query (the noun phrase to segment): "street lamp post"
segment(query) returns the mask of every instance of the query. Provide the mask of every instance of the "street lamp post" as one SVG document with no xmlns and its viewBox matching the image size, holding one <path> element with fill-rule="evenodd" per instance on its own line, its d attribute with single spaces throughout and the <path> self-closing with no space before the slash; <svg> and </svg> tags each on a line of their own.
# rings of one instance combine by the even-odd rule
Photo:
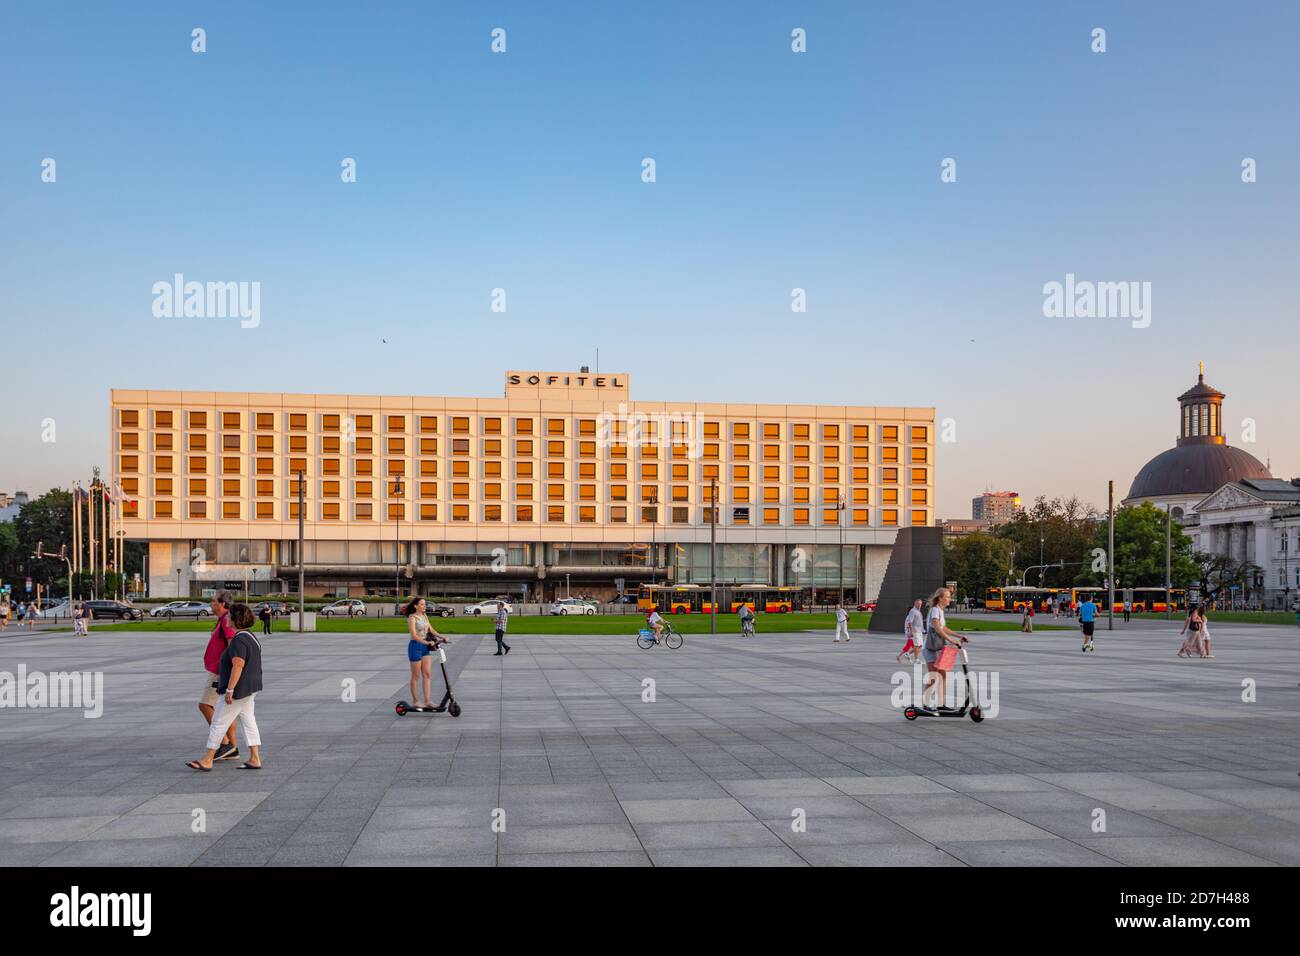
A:
<svg viewBox="0 0 1300 956">
<path fill-rule="evenodd" d="M 400 573 L 401 569 L 400 554 L 401 547 L 400 536 L 400 530 L 402 511 L 405 502 L 399 501 L 396 519 L 395 536 L 395 569 L 394 604 L 395 610 L 400 603 Z M 394 495 L 400 498 L 404 492 L 401 475 L 395 477 L 392 490 Z"/>
<path fill-rule="evenodd" d="M 843 494 L 839 494 L 836 501 L 837 519 L 839 535 L 838 573 L 839 581 L 838 586 L 839 602 L 842 607 L 845 603 L 844 584 L 844 522 L 846 503 Z"/>
<path fill-rule="evenodd" d="M 176 571 L 178 583 L 177 598 L 181 597 L 181 576 L 183 569 L 178 567 Z"/>
</svg>

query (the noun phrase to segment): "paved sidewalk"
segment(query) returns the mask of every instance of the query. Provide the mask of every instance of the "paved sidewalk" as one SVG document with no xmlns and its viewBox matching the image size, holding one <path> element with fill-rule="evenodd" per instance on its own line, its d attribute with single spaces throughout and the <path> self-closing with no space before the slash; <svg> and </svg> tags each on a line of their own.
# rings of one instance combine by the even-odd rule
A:
<svg viewBox="0 0 1300 956">
<path fill-rule="evenodd" d="M 823 634 L 687 637 L 683 650 L 639 650 L 631 634 L 605 637 L 514 636 L 509 657 L 494 657 L 491 638 L 454 637 L 449 664 L 465 714 L 394 716 L 391 703 L 407 694 L 403 635 L 277 635 L 267 644 L 267 686 L 257 703 L 267 769 L 252 773 L 225 762 L 206 775 L 182 766 L 201 749 L 205 728 L 196 709 L 204 634 L 93 633 L 88 641 L 57 633 L 0 637 L 0 671 L 104 671 L 104 713 L 96 720 L 69 709 L 0 709 L 0 865 L 928 865 L 1300 865 L 1300 636 L 1290 627 L 1214 626 L 1214 660 L 1176 660 L 1177 624 L 1145 623 L 1098 635 L 1098 652 L 1084 655 L 1071 632 L 975 635 L 971 666 L 998 676 L 996 714 L 978 725 L 967 719 L 905 721 L 890 701 L 898 640 L 859 634 L 846 646 Z M 357 702 L 341 700 L 345 678 L 356 682 Z M 1256 702 L 1243 703 L 1243 681 L 1255 683 Z M 646 678 L 654 679 L 655 702 L 642 702 Z"/>
</svg>

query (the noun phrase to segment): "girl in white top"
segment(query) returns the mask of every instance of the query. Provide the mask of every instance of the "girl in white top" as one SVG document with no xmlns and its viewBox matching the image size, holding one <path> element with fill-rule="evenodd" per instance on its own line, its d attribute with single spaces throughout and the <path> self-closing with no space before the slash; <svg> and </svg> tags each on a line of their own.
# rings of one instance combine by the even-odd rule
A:
<svg viewBox="0 0 1300 956">
<path fill-rule="evenodd" d="M 927 665 L 927 671 L 936 674 L 933 686 L 937 689 L 935 708 L 941 707 L 946 697 L 946 672 L 938 669 L 937 662 L 940 653 L 945 646 L 950 645 L 959 647 L 967 641 L 966 637 L 947 628 L 944 610 L 951 602 L 951 592 L 946 588 L 941 587 L 931 596 L 926 638 L 923 656 Z M 924 707 L 924 692 L 921 699 Z"/>
</svg>

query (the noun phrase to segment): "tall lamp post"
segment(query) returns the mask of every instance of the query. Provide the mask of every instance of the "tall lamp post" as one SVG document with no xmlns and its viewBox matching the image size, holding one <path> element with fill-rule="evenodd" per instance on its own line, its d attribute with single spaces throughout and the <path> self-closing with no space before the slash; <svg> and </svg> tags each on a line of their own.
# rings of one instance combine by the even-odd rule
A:
<svg viewBox="0 0 1300 956">
<path fill-rule="evenodd" d="M 405 501 L 399 501 L 396 516 L 395 539 L 395 575 L 394 600 L 395 614 L 400 601 L 400 575 L 401 571 L 400 552 L 401 548 L 400 533 L 401 519 Z M 399 474 L 393 482 L 392 494 L 400 498 L 404 492 L 402 478 Z"/>
<path fill-rule="evenodd" d="M 844 582 L 844 522 L 846 503 L 843 493 L 836 496 L 837 523 L 839 532 L 838 575 L 839 573 L 838 600 L 841 606 L 845 605 Z"/>
</svg>

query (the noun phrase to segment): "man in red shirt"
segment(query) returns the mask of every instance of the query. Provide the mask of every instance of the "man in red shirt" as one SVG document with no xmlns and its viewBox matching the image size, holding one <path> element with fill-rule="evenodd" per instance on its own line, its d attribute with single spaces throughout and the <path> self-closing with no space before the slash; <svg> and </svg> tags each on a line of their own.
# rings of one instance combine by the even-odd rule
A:
<svg viewBox="0 0 1300 956">
<path fill-rule="evenodd" d="M 217 701 L 216 687 L 219 679 L 220 661 L 226 648 L 236 631 L 229 617 L 230 596 L 225 590 L 218 590 L 212 597 L 210 606 L 216 622 L 205 651 L 204 662 L 206 673 L 204 691 L 198 707 L 210 726 Z M 236 758 L 240 755 L 237 745 L 236 724 L 232 723 L 216 752 L 214 759 L 222 760 Z"/>
</svg>

